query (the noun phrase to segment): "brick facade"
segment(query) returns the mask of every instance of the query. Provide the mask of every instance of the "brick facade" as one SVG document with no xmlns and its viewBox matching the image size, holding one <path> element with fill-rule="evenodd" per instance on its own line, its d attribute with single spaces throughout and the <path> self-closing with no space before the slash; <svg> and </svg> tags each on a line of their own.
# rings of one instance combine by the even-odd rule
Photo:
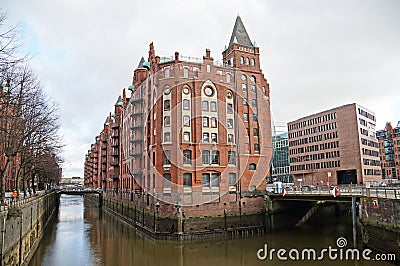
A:
<svg viewBox="0 0 400 266">
<path fill-rule="evenodd" d="M 208 48 L 202 59 L 181 57 L 177 51 L 173 57 L 163 57 L 156 55 L 153 43 L 150 44 L 148 60 L 141 59 L 138 67 L 134 70 L 132 85 L 128 88 L 131 93 L 129 99 L 124 93 L 115 106 L 114 113 L 108 117 L 103 129 L 86 156 L 85 167 L 86 186 L 103 188 L 108 196 L 131 202 L 139 208 L 145 208 L 159 211 L 160 216 L 175 217 L 179 214 L 185 217 L 239 215 L 243 213 L 260 213 L 264 211 L 265 177 L 269 175 L 269 168 L 272 155 L 272 146 L 269 90 L 269 85 L 260 68 L 259 48 L 251 43 L 240 17 L 236 21 L 229 46 L 223 53 L 222 63 L 213 59 Z M 113 158 L 117 150 L 119 155 Z"/>
<path fill-rule="evenodd" d="M 376 121 L 375 116 L 372 112 L 357 104 L 348 104 L 299 119 L 288 123 L 289 137 L 290 170 L 294 177 L 294 183 L 297 185 L 319 185 L 317 186 L 344 184 L 362 184 L 366 182 L 372 182 L 381 180 L 381 171 L 378 152 L 379 153 L 378 142 L 375 136 L 375 127 Z"/>
</svg>

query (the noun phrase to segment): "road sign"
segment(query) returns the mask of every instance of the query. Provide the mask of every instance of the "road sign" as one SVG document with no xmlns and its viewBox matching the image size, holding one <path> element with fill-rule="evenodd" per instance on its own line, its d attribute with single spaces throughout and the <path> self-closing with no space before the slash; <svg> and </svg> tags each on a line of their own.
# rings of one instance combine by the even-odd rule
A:
<svg viewBox="0 0 400 266">
<path fill-rule="evenodd" d="M 378 209 L 379 207 L 379 203 L 377 198 L 372 198 L 372 202 L 374 207 L 374 209 Z"/>
<path fill-rule="evenodd" d="M 331 194 L 335 197 L 337 197 L 339 193 L 339 189 L 336 187 L 335 187 L 331 190 Z"/>
</svg>

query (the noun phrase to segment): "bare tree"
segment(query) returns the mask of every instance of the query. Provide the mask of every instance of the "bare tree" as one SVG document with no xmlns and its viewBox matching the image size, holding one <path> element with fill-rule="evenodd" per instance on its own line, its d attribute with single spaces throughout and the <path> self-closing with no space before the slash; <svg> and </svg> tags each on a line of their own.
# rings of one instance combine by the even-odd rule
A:
<svg viewBox="0 0 400 266">
<path fill-rule="evenodd" d="M 62 147 L 58 132 L 59 128 L 58 119 L 58 111 L 55 104 L 44 93 L 38 79 L 26 61 L 18 59 L 15 55 L 18 46 L 15 42 L 16 30 L 17 29 L 13 28 L 0 35 L 0 80 L 2 81 L 0 95 L 0 157 L 4 162 L 0 164 L 0 200 L 4 203 L 5 195 L 5 185 L 6 175 L 11 164 L 18 158 L 19 168 L 16 183 L 18 190 L 21 178 L 24 189 L 28 178 L 32 181 L 36 175 L 43 176 L 52 171 L 56 163 L 59 170 L 58 157 Z M 0 29 L 5 20 L 5 16 L 3 13 L 0 17 Z"/>
</svg>

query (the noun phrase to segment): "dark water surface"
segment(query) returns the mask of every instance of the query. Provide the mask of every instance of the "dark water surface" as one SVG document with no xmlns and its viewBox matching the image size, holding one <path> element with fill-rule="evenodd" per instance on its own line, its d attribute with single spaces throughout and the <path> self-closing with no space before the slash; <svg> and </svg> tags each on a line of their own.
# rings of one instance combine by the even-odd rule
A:
<svg viewBox="0 0 400 266">
<path fill-rule="evenodd" d="M 58 220 L 46 230 L 48 231 L 32 260 L 30 266 L 41 265 L 57 266 L 70 265 L 74 266 L 87 265 L 160 265 L 225 266 L 250 265 L 393 265 L 381 261 L 349 260 L 341 259 L 331 260 L 326 252 L 323 261 L 302 260 L 292 261 L 294 260 L 283 261 L 277 258 L 275 252 L 272 261 L 269 256 L 264 260 L 257 259 L 257 251 L 267 244 L 268 250 L 284 248 L 287 252 L 282 255 L 287 257 L 291 249 L 299 249 L 301 259 L 301 251 L 307 248 L 315 249 L 319 257 L 321 249 L 330 247 L 338 249 L 336 242 L 338 238 L 343 237 L 349 242 L 342 250 L 353 247 L 352 238 L 352 230 L 350 217 L 332 218 L 316 217 L 315 221 L 296 229 L 271 233 L 263 236 L 255 236 L 251 238 L 178 244 L 149 240 L 107 213 L 97 208 L 80 196 L 74 196 L 62 195 Z M 362 248 L 359 248 L 361 257 Z M 337 250 L 338 257 L 341 254 Z"/>
</svg>

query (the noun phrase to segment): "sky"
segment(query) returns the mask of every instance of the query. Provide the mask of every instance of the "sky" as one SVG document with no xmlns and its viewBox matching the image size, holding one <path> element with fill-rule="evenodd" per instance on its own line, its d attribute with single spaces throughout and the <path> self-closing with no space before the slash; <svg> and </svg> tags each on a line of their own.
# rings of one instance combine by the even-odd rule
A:
<svg viewBox="0 0 400 266">
<path fill-rule="evenodd" d="M 65 143 L 63 170 L 63 177 L 83 176 L 84 156 L 102 129 L 105 120 L 123 89 L 131 85 L 133 72 L 143 55 L 147 59 L 150 42 L 154 42 L 156 54 L 162 56 L 172 56 L 176 50 L 182 55 L 202 58 L 207 48 L 211 50 L 211 56 L 218 60 L 222 59 L 222 51 L 229 42 L 236 17 L 239 13 L 252 41 L 260 48 L 261 68 L 270 85 L 272 118 L 276 125 L 283 125 L 304 116 L 342 105 L 355 102 L 374 112 L 377 118 L 377 129 L 383 129 L 387 121 L 396 125 L 400 118 L 400 0 L 255 0 L 203 0 L 199 1 L 177 0 L 127 1 L 81 0 L 1 0 L 1 10 L 7 12 L 7 25 L 19 24 L 20 40 L 24 43 L 22 50 L 32 56 L 31 64 L 46 92 L 58 103 L 61 120 L 61 134 Z"/>
</svg>

